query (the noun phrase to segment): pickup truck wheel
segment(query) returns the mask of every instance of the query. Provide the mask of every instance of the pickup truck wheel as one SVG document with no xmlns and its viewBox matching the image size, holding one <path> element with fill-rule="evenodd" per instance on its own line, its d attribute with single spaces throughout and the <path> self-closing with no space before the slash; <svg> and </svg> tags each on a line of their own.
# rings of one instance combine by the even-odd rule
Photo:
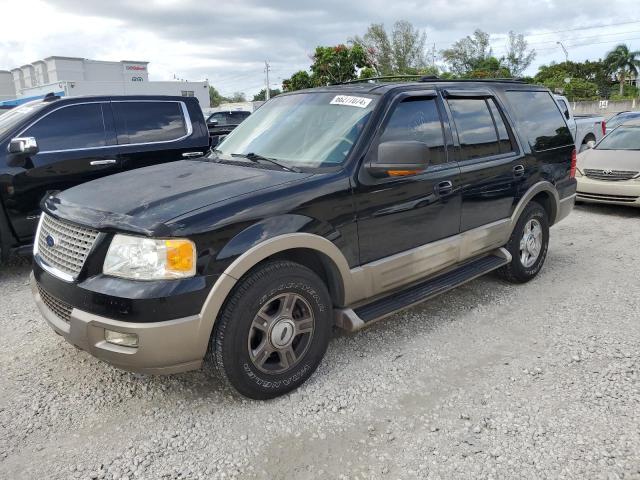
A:
<svg viewBox="0 0 640 480">
<path fill-rule="evenodd" d="M 512 254 L 512 262 L 497 271 L 504 279 L 513 283 L 526 283 L 535 277 L 542 268 L 548 252 L 549 232 L 548 216 L 544 208 L 536 202 L 531 202 L 526 206 L 515 227 L 506 248 Z"/>
<path fill-rule="evenodd" d="M 331 330 L 332 308 L 331 299 L 325 285 L 316 274 L 304 266 L 288 261 L 273 261 L 260 266 L 241 280 L 226 302 L 214 329 L 206 362 L 215 366 L 227 383 L 244 396 L 255 399 L 268 399 L 282 395 L 298 387 L 310 377 L 321 362 L 327 347 Z"/>
</svg>

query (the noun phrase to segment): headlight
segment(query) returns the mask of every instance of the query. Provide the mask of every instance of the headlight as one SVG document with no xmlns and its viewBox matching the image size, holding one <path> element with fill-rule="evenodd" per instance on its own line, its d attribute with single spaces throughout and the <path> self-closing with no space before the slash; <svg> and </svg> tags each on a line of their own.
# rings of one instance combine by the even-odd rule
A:
<svg viewBox="0 0 640 480">
<path fill-rule="evenodd" d="M 195 275 L 196 257 L 196 250 L 193 242 L 186 239 L 172 239 L 160 240 L 117 234 L 113 238 L 103 265 L 103 274 L 138 280 L 153 280 L 187 278 Z"/>
</svg>

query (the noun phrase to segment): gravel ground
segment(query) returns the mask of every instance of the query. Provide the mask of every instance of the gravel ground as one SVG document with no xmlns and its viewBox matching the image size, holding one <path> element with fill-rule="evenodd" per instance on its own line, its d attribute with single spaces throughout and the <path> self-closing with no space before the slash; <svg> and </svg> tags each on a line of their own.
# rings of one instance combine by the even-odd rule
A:
<svg viewBox="0 0 640 480">
<path fill-rule="evenodd" d="M 640 211 L 583 205 L 553 230 L 549 256 L 540 277 L 525 286 L 512 286 L 489 275 L 356 334 L 337 334 L 319 371 L 299 391 L 267 403 L 233 397 L 212 374 L 196 372 L 168 377 L 154 377 L 121 372 L 68 345 L 45 325 L 32 302 L 28 285 L 28 264 L 17 262 L 0 270 L 0 330 L 2 334 L 0 393 L 0 478 L 208 479 L 213 478 L 394 478 L 567 478 L 640 479 L 640 221 Z"/>
</svg>

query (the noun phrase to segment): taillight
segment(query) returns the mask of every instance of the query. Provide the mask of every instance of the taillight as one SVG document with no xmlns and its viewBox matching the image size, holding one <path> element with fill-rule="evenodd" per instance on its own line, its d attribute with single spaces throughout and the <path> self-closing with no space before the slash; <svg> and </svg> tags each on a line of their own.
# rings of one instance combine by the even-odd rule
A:
<svg viewBox="0 0 640 480">
<path fill-rule="evenodd" d="M 606 135 L 606 130 L 607 124 L 606 126 L 606 121 L 602 121 L 602 130 L 603 136 Z"/>
<path fill-rule="evenodd" d="M 577 165 L 577 150 L 574 148 L 572 152 L 571 160 L 570 177 L 571 178 L 575 178 L 576 171 Z"/>
</svg>

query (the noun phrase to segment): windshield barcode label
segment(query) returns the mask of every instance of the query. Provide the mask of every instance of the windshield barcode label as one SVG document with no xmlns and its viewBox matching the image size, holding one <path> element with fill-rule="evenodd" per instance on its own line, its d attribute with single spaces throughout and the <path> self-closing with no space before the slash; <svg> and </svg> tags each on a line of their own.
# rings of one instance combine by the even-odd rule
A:
<svg viewBox="0 0 640 480">
<path fill-rule="evenodd" d="M 365 108 L 371 103 L 372 99 L 362 97 L 339 95 L 334 97 L 330 104 L 335 105 L 342 105 L 356 107 L 361 108 Z"/>
</svg>

